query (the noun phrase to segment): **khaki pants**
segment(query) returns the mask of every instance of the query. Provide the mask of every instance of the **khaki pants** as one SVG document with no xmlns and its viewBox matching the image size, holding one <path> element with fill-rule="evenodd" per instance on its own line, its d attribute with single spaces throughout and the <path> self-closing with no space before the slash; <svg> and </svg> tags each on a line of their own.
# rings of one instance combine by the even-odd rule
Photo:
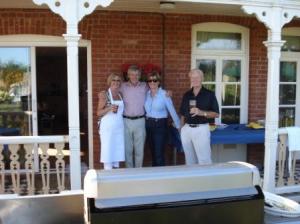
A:
<svg viewBox="0 0 300 224">
<path fill-rule="evenodd" d="M 202 165 L 207 164 L 212 164 L 211 157 L 210 134 L 209 125 L 207 124 L 202 124 L 197 127 L 191 127 L 190 128 L 188 124 L 186 124 L 182 127 L 181 132 L 181 138 L 187 166 L 188 165 L 195 164 L 200 164 Z"/>
<path fill-rule="evenodd" d="M 142 118 L 134 120 L 124 118 L 125 143 L 125 158 L 126 166 L 127 168 L 138 167 L 142 167 L 143 163 L 144 155 L 144 145 L 146 136 L 145 125 L 145 118 Z"/>
</svg>

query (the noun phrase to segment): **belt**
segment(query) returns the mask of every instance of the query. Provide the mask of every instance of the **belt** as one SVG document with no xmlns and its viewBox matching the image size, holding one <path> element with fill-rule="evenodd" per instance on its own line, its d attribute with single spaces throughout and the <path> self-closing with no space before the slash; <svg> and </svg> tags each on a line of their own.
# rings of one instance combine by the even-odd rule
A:
<svg viewBox="0 0 300 224">
<path fill-rule="evenodd" d="M 194 128 L 199 127 L 203 125 L 206 125 L 208 123 L 205 123 L 201 124 L 187 124 L 189 127 Z"/>
<path fill-rule="evenodd" d="M 132 116 L 127 116 L 123 115 L 124 118 L 134 120 L 146 117 L 144 115 L 140 116 L 134 116 L 130 117 Z"/>
<path fill-rule="evenodd" d="M 151 121 L 157 122 L 160 121 L 168 119 L 166 118 L 158 118 L 146 117 L 146 120 Z"/>
</svg>

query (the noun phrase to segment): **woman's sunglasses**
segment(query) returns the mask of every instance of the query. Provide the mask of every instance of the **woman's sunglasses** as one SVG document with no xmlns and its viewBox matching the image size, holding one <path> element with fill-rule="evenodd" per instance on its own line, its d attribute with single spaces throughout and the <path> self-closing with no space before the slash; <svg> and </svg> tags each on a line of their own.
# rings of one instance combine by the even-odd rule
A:
<svg viewBox="0 0 300 224">
<path fill-rule="evenodd" d="M 155 83 L 159 81 L 156 79 L 150 79 L 152 80 L 147 80 L 148 83 L 154 82 Z"/>
</svg>

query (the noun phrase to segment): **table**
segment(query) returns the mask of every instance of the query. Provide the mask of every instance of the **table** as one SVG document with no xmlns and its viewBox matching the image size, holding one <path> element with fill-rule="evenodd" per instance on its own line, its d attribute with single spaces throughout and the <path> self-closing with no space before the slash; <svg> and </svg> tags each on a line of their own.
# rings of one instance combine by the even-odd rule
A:
<svg viewBox="0 0 300 224">
<path fill-rule="evenodd" d="M 264 143 L 265 129 L 255 129 L 249 128 L 244 124 L 232 124 L 222 129 L 217 129 L 211 132 L 212 156 L 213 162 L 223 162 L 227 161 L 236 160 L 246 161 L 247 149 L 246 144 L 251 144 Z M 173 156 L 174 164 L 176 164 L 176 152 L 184 152 L 181 144 L 180 135 L 176 128 L 172 127 L 169 130 L 169 144 L 173 147 L 174 151 Z M 223 148 L 226 147 L 226 150 Z"/>
<path fill-rule="evenodd" d="M 16 136 L 20 135 L 20 129 L 18 128 L 8 128 L 0 127 L 0 136 Z"/>
<path fill-rule="evenodd" d="M 227 128 L 221 129 L 215 129 L 217 130 L 211 132 L 211 144 L 247 144 L 260 143 L 264 143 L 265 131 L 265 129 L 255 129 L 249 128 L 244 124 L 232 124 L 225 127 Z"/>
<path fill-rule="evenodd" d="M 223 129 L 217 129 L 211 132 L 211 144 L 247 144 L 260 143 L 264 143 L 265 131 L 265 129 L 255 129 L 249 128 L 244 124 L 233 124 L 229 125 Z M 180 136 L 177 130 L 173 127 L 171 127 L 169 131 L 170 131 L 169 144 L 176 148 L 177 148 L 178 151 L 182 151 Z"/>
</svg>

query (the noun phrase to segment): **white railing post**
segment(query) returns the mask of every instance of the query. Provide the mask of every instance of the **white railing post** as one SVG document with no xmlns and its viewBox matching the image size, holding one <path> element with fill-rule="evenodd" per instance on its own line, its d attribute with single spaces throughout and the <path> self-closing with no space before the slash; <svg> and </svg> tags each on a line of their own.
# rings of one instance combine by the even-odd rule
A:
<svg viewBox="0 0 300 224">
<path fill-rule="evenodd" d="M 65 21 L 67 25 L 66 34 L 64 34 L 65 39 L 67 42 L 67 49 L 68 95 L 69 134 L 70 149 L 71 153 L 70 158 L 71 180 L 71 189 L 74 190 L 81 189 L 81 175 L 80 152 L 80 138 L 79 115 L 79 110 L 78 67 L 78 42 L 81 36 L 78 33 L 78 24 L 83 17 L 93 12 L 98 5 L 106 7 L 114 0 L 87 0 L 83 1 L 79 0 L 59 0 L 55 1 L 51 0 L 33 0 L 34 3 L 40 5 L 44 3 L 47 4 L 52 11 L 60 15 Z"/>
<path fill-rule="evenodd" d="M 69 130 L 69 136 L 70 158 L 70 164 L 71 186 L 71 190 L 76 190 L 81 189 L 81 175 L 80 152 L 80 141 L 79 106 L 79 89 L 78 66 L 78 42 L 80 38 L 80 35 L 72 34 L 65 34 L 64 36 L 67 42 L 67 54 L 68 88 L 68 108 Z"/>
<path fill-rule="evenodd" d="M 265 150 L 264 173 L 264 178 L 263 187 L 266 191 L 275 192 L 276 157 L 278 142 L 278 125 L 279 103 L 279 79 L 281 48 L 284 43 L 281 39 L 281 32 L 283 25 L 291 21 L 294 16 L 300 12 L 286 8 L 284 4 L 274 4 L 272 7 L 247 5 L 242 6 L 242 8 L 246 13 L 250 14 L 254 13 L 259 21 L 263 22 L 268 29 L 268 40 L 263 43 L 266 45 L 268 52 L 268 76 L 267 87 L 266 110 L 266 118 L 265 141 Z"/>
<path fill-rule="evenodd" d="M 275 191 L 275 184 L 276 162 L 276 158 L 278 143 L 278 125 L 279 103 L 279 79 L 280 61 L 281 47 L 284 42 L 280 40 L 282 35 L 279 35 L 279 40 L 274 40 L 275 34 L 269 30 L 269 41 L 264 42 L 268 50 L 268 72 L 267 91 L 266 114 L 265 144 L 264 180 L 263 188 L 268 191 L 273 192 Z"/>
</svg>

